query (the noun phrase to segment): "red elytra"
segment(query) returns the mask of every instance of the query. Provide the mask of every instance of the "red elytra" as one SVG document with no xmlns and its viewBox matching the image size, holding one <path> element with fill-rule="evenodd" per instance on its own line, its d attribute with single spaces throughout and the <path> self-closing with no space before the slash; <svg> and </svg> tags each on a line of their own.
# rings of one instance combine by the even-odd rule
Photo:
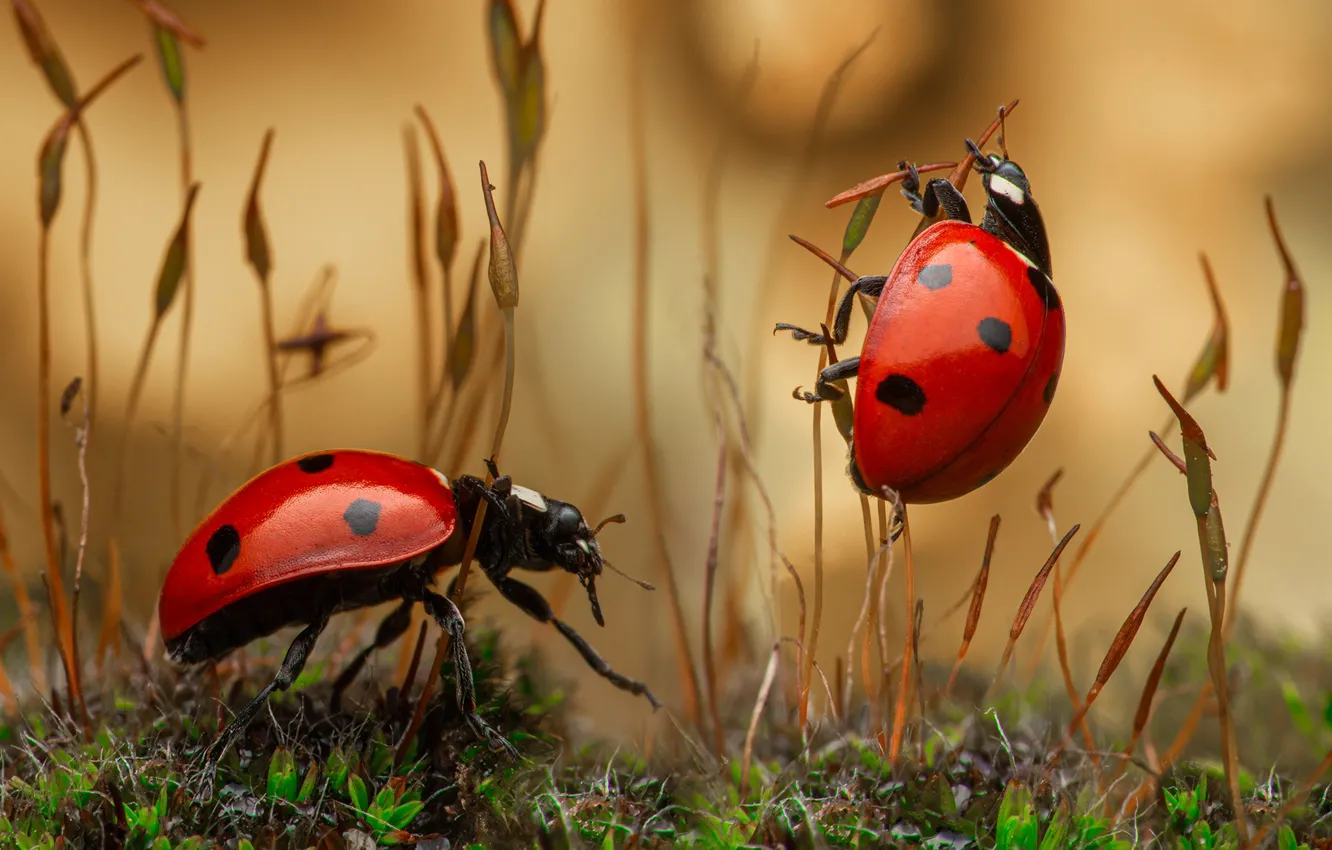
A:
<svg viewBox="0 0 1332 850">
<path fill-rule="evenodd" d="M 1005 156 L 983 154 L 968 140 L 988 198 L 983 222 L 973 226 L 964 196 L 948 179 L 933 179 L 921 194 L 918 173 L 911 167 L 902 191 L 921 215 L 943 218 L 922 231 L 900 255 L 889 275 L 856 278 L 838 305 L 831 342 L 845 343 L 853 303 L 859 295 L 877 300 L 860 355 L 833 364 L 820 372 L 815 392 L 795 394 L 809 403 L 842 399 L 844 381 L 856 377 L 849 472 L 861 492 L 888 498 L 895 492 L 905 503 L 941 502 L 962 496 L 993 479 L 1013 462 L 1037 432 L 1054 397 L 1062 365 L 1066 331 L 1062 304 L 1052 282 L 1050 252 L 1043 220 L 1023 170 Z M 776 327 L 822 347 L 829 339 L 787 323 Z"/>
<path fill-rule="evenodd" d="M 883 288 L 863 345 L 856 390 L 853 438 L 854 456 L 863 482 L 874 490 L 886 485 L 911 504 L 939 502 L 962 496 L 996 476 L 1016 459 L 1040 427 L 1049 408 L 1061 368 L 1065 341 L 1065 316 L 1045 275 L 1011 246 L 977 226 L 946 219 L 927 228 L 900 256 Z"/>
<path fill-rule="evenodd" d="M 453 494 L 443 476 L 431 468 L 391 454 L 360 450 L 344 450 L 333 453 L 317 453 L 282 463 L 253 477 L 202 521 L 186 540 L 167 574 L 158 604 L 162 635 L 169 645 L 192 627 L 238 600 L 298 579 L 339 571 L 381 566 L 407 561 L 444 543 L 457 527 L 457 512 Z M 331 457 L 337 461 L 319 469 Z"/>
</svg>

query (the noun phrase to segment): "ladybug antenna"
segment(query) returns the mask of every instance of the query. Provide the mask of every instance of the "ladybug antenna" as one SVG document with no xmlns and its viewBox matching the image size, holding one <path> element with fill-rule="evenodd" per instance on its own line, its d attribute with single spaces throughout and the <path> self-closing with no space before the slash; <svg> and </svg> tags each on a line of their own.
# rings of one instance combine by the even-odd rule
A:
<svg viewBox="0 0 1332 850">
<path fill-rule="evenodd" d="M 603 561 L 604 565 L 627 580 L 636 584 L 645 590 L 652 591 L 656 589 L 654 585 L 648 582 L 636 578 L 628 574 L 621 570 L 609 561 Z"/>
<path fill-rule="evenodd" d="M 998 134 L 998 142 L 1004 159 L 1008 161 L 1009 155 L 1006 146 L 1005 136 L 1006 130 L 1005 120 L 1007 109 L 1002 104 L 999 108 L 999 118 L 1000 126 Z"/>
<path fill-rule="evenodd" d="M 622 513 L 609 516 L 598 523 L 591 533 L 594 538 L 604 526 L 611 523 L 622 524 L 626 522 L 626 516 Z"/>
</svg>

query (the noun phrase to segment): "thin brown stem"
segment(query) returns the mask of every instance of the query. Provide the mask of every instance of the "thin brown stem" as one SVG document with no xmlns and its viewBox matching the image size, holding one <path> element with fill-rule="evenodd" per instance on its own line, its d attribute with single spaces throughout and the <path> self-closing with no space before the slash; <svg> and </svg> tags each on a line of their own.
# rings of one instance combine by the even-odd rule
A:
<svg viewBox="0 0 1332 850">
<path fill-rule="evenodd" d="M 260 286 L 262 322 L 265 340 L 265 357 L 269 382 L 269 397 L 266 401 L 272 442 L 271 462 L 275 465 L 283 458 L 283 431 L 281 393 L 282 377 L 279 362 L 272 296 L 272 258 L 259 200 L 259 191 L 265 174 L 275 131 L 270 127 L 264 135 L 259 156 L 251 182 L 242 223 L 246 244 L 247 257 Z"/>
<path fill-rule="evenodd" d="M 1217 699 L 1219 728 L 1224 768 L 1234 814 L 1237 835 L 1242 846 L 1248 839 L 1248 829 L 1239 781 L 1237 744 L 1229 704 L 1227 668 L 1225 657 L 1223 626 L 1226 610 L 1226 584 L 1223 576 L 1218 579 L 1210 570 L 1209 544 L 1205 518 L 1198 517 L 1198 530 L 1205 585 L 1209 587 L 1208 597 L 1211 626 L 1208 645 L 1208 666 Z M 1218 511 L 1216 493 L 1212 491 L 1212 511 Z"/>
<path fill-rule="evenodd" d="M 184 453 L 183 433 L 185 400 L 185 389 L 188 377 L 189 350 L 192 332 L 195 297 L 195 275 L 193 251 L 187 251 L 185 259 L 181 329 L 173 410 L 172 443 L 171 514 L 174 539 L 178 540 L 183 538 L 182 508 L 182 484 Z M 192 167 L 192 149 L 186 100 L 183 98 L 176 100 L 178 134 L 180 142 L 180 162 L 182 199 L 188 198 L 193 184 Z M 192 227 L 188 219 L 185 226 Z"/>
<path fill-rule="evenodd" d="M 910 531 L 908 511 L 904 505 L 902 515 L 904 550 L 905 603 L 906 618 L 904 623 L 905 641 L 898 691 L 888 755 L 890 761 L 894 766 L 898 763 L 906 717 L 911 665 L 914 654 L 914 643 L 915 631 L 914 626 L 915 593 L 914 582 L 914 556 Z"/>
<path fill-rule="evenodd" d="M 486 166 L 483 160 L 479 165 L 482 190 L 492 228 L 489 274 L 493 293 L 504 318 L 505 380 L 500 412 L 491 446 L 490 458 L 497 466 L 510 415 L 516 368 L 516 353 L 514 315 L 518 301 L 518 284 L 516 267 L 493 201 L 493 187 L 489 182 Z M 450 635 L 442 629 L 436 643 L 435 654 L 413 716 L 395 751 L 394 765 L 400 767 L 424 717 L 427 704 L 449 645 Z M 481 500 L 475 513 L 451 596 L 454 601 L 461 599 L 484 524 L 487 502 Z M 486 477 L 487 485 L 493 484 L 494 480 L 488 469 Z"/>
<path fill-rule="evenodd" d="M 808 733 L 808 711 L 814 658 L 820 630 L 823 602 L 823 503 L 821 434 L 822 404 L 815 404 L 812 413 L 814 557 L 814 582 L 812 615 L 804 658 L 804 668 L 800 685 L 799 724 L 803 736 Z M 822 369 L 826 362 L 826 353 L 821 351 L 818 368 Z"/>
<path fill-rule="evenodd" d="M 878 726 L 879 680 L 876 670 L 883 670 L 883 656 L 880 652 L 878 666 L 874 662 L 874 634 L 879 630 L 879 582 L 884 581 L 880 576 L 887 565 L 887 547 L 880 552 L 874 547 L 874 515 L 870 511 L 870 497 L 862 493 L 860 497 L 860 521 L 864 526 L 864 549 L 867 555 L 872 553 L 875 557 L 874 580 L 866 590 L 867 601 L 870 606 L 870 615 L 864 623 L 864 637 L 860 643 L 860 682 L 864 687 L 864 697 L 870 707 L 870 730 Z"/>
<path fill-rule="evenodd" d="M 1057 655 L 1061 674 L 1071 708 L 1081 718 L 1081 730 L 1087 750 L 1094 753 L 1096 747 L 1089 725 L 1083 715 L 1081 700 L 1074 682 L 1068 655 L 1062 612 L 1062 594 L 1063 588 L 1061 559 L 1057 559 L 1054 566 L 1052 588 L 1052 608 L 1055 628 Z M 1038 494 L 1037 503 L 1038 512 L 1045 518 L 1052 543 L 1057 544 L 1059 537 L 1053 510 L 1053 488 L 1063 473 L 1062 467 L 1049 480 Z M 1093 764 L 1097 758 L 1093 756 Z"/>
<path fill-rule="evenodd" d="M 814 600 L 807 654 L 801 679 L 799 713 L 799 724 L 803 735 L 808 727 L 808 703 L 811 687 L 812 666 L 820 632 L 823 601 L 823 519 L 822 404 L 814 404 L 812 412 L 813 492 L 814 504 Z M 835 271 L 832 275 L 824 325 L 829 326 L 834 322 L 841 272 Z M 820 373 L 829 363 L 831 345 L 820 349 L 817 369 Z"/>
<path fill-rule="evenodd" d="M 73 665 L 72 651 L 73 627 L 69 617 L 52 511 L 52 495 L 50 471 L 50 383 L 51 363 L 49 261 L 49 228 L 44 226 L 40 231 L 39 242 L 38 296 L 39 310 L 38 397 L 37 401 L 39 505 L 46 557 L 45 581 L 52 615 L 57 647 L 66 675 L 71 707 L 81 700 L 81 687 L 77 669 Z"/>
<path fill-rule="evenodd" d="M 97 166 L 90 135 L 84 122 L 81 118 L 75 124 L 85 157 L 86 177 L 85 198 L 80 236 L 80 271 L 82 295 L 84 303 L 87 361 L 84 391 L 89 411 L 89 427 L 85 439 L 91 442 L 91 422 L 95 421 L 97 395 L 99 388 L 99 366 L 97 332 L 92 271 L 92 244 L 97 192 Z"/>
<path fill-rule="evenodd" d="M 642 50 L 635 49 L 631 63 L 631 83 L 629 87 L 629 118 L 635 215 L 634 222 L 634 289 L 632 327 L 633 350 L 632 365 L 635 417 L 640 446 L 644 477 L 649 499 L 650 535 L 654 542 L 658 570 L 665 579 L 672 618 L 677 661 L 680 671 L 684 715 L 691 724 L 699 725 L 699 677 L 689 645 L 683 606 L 665 539 L 663 495 L 653 433 L 648 374 L 648 353 L 650 349 L 650 227 L 646 146 L 642 91 Z"/>
<path fill-rule="evenodd" d="M 1271 491 L 1277 467 L 1284 445 L 1287 429 L 1290 402 L 1289 387 L 1284 385 L 1281 390 L 1276 430 L 1267 461 L 1246 525 L 1239 549 L 1234 576 L 1234 584 L 1223 632 L 1223 642 L 1229 640 L 1238 619 L 1239 610 L 1238 605 L 1239 595 L 1251 552 L 1256 530 L 1260 522 L 1267 499 Z"/>
<path fill-rule="evenodd" d="M 861 607 L 849 636 L 846 653 L 847 662 L 841 676 L 843 715 L 845 716 L 851 697 L 855 653 L 857 641 L 863 631 L 861 662 L 862 683 L 868 703 L 873 707 L 873 667 L 871 655 L 872 635 L 875 629 L 873 595 L 877 585 L 877 569 L 879 558 L 874 542 L 873 520 L 867 497 L 862 494 L 861 502 L 866 548 L 866 576 L 865 593 Z"/>
<path fill-rule="evenodd" d="M 408 221 L 413 300 L 417 329 L 418 459 L 426 461 L 429 446 L 432 396 L 432 338 L 429 304 L 429 283 L 427 267 L 425 225 L 426 221 L 424 193 L 419 150 L 415 129 L 409 125 L 404 130 L 405 155 L 407 164 L 409 199 Z"/>
<path fill-rule="evenodd" d="M 781 642 L 775 642 L 756 699 L 746 737 L 741 766 L 740 779 L 741 786 L 740 795 L 743 800 L 748 794 L 748 783 L 755 739 L 763 710 L 766 705 L 777 670 L 780 657 Z"/>
<path fill-rule="evenodd" d="M 716 428 L 718 435 L 718 454 L 713 517 L 706 557 L 704 576 L 702 623 L 703 658 L 708 704 L 713 727 L 715 755 L 720 761 L 725 756 L 724 732 L 718 703 L 717 674 L 713 643 L 712 617 L 721 530 L 720 526 L 725 503 L 724 499 L 729 447 L 724 423 L 719 411 L 716 418 Z"/>
<path fill-rule="evenodd" d="M 85 397 L 82 426 L 76 426 L 77 463 L 81 485 L 81 523 L 72 590 L 71 617 L 71 647 L 72 667 L 76 670 L 81 670 L 78 636 L 78 616 L 81 585 L 88 540 L 90 509 L 90 491 L 87 467 L 87 440 L 91 425 L 90 412 Z M 79 693 L 78 705 L 85 742 L 92 742 L 92 731 L 85 697 Z M 63 395 L 61 402 L 62 418 L 67 411 L 82 383 L 81 379 L 75 378 Z"/>
<path fill-rule="evenodd" d="M 270 428 L 272 435 L 272 450 L 271 459 L 274 466 L 284 458 L 283 440 L 283 421 L 281 391 L 281 380 L 279 376 L 277 342 L 270 280 L 264 279 L 261 283 L 261 308 L 267 354 L 270 399 L 268 404 Z"/>
</svg>

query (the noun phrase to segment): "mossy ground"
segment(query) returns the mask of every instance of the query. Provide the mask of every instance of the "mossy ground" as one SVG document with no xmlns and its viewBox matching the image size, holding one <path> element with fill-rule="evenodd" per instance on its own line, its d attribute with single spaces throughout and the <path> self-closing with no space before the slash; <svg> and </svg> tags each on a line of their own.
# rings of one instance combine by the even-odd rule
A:
<svg viewBox="0 0 1332 850">
<path fill-rule="evenodd" d="M 115 689 L 114 703 L 92 704 L 97 727 L 91 744 L 50 705 L 38 705 L 0 727 L 0 847 L 201 847 L 344 848 L 412 844 L 423 847 L 876 847 L 1001 848 L 1234 847 L 1232 814 L 1219 769 L 1202 760 L 1172 769 L 1134 817 L 1115 819 L 1118 804 L 1147 775 L 1137 763 L 1114 786 L 1105 786 L 1118 761 L 1103 754 L 1123 745 L 1106 731 L 1099 769 L 1085 752 L 1070 748 L 1053 770 L 1048 761 L 1068 722 L 1041 683 L 1021 694 L 1011 691 L 985 712 L 966 708 L 986 682 L 962 680 L 956 700 L 944 705 L 929 684 L 947 673 L 926 668 L 926 736 L 908 739 L 901 766 L 894 770 L 868 731 L 863 708 L 841 727 L 820 726 L 805 747 L 789 710 L 774 697 L 759 729 L 746 790 L 741 792 L 741 755 L 751 707 L 736 701 L 727 713 L 729 759 L 718 763 L 698 734 L 657 745 L 648 761 L 634 747 L 569 739 L 565 719 L 572 707 L 560 685 L 544 676 L 538 658 L 501 653 L 497 632 L 479 626 L 469 632 L 481 713 L 519 746 L 525 761 L 511 764 L 472 737 L 448 699 L 436 699 L 410 756 L 395 770 L 392 755 L 414 707 L 393 688 L 366 680 L 339 715 L 326 712 L 332 676 L 318 657 L 292 691 L 276 696 L 223 762 L 213 801 L 195 801 L 192 759 L 217 729 L 211 679 L 202 673 L 138 672 Z M 1286 759 L 1307 775 L 1317 747 L 1332 731 L 1325 707 L 1325 653 L 1260 638 L 1247 629 L 1232 648 L 1252 685 L 1280 679 L 1288 686 L 1240 688 L 1236 710 L 1269 720 L 1240 726 L 1268 731 L 1242 738 L 1247 806 L 1256 826 L 1271 820 L 1304 778 L 1275 762 L 1272 770 L 1253 770 L 1257 758 Z M 1332 799 L 1320 784 L 1264 843 L 1282 848 L 1332 846 Z M 1167 678 L 1197 681 L 1193 658 L 1202 636 L 1186 634 Z M 229 689 L 233 710 L 259 685 L 268 668 L 251 662 L 247 678 Z M 1172 722 L 1163 704 L 1161 726 Z M 1295 671 L 1306 678 L 1291 689 Z"/>
</svg>

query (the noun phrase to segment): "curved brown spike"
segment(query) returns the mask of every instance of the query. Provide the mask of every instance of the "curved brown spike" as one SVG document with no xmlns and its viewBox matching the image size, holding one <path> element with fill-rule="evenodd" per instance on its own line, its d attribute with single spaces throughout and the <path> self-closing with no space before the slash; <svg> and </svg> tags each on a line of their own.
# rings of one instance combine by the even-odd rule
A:
<svg viewBox="0 0 1332 850">
<path fill-rule="evenodd" d="M 810 242 L 792 233 L 789 238 L 812 253 L 831 267 L 850 282 L 855 282 L 859 276 L 849 270 L 846 266 L 822 249 Z"/>
<path fill-rule="evenodd" d="M 859 200 L 868 196 L 881 193 L 888 187 L 906 178 L 911 173 L 906 170 L 899 170 L 868 179 L 824 202 L 825 208 L 832 208 L 847 203 Z M 943 170 L 956 167 L 959 163 L 946 162 L 918 166 L 917 173 L 925 173 Z"/>
</svg>

